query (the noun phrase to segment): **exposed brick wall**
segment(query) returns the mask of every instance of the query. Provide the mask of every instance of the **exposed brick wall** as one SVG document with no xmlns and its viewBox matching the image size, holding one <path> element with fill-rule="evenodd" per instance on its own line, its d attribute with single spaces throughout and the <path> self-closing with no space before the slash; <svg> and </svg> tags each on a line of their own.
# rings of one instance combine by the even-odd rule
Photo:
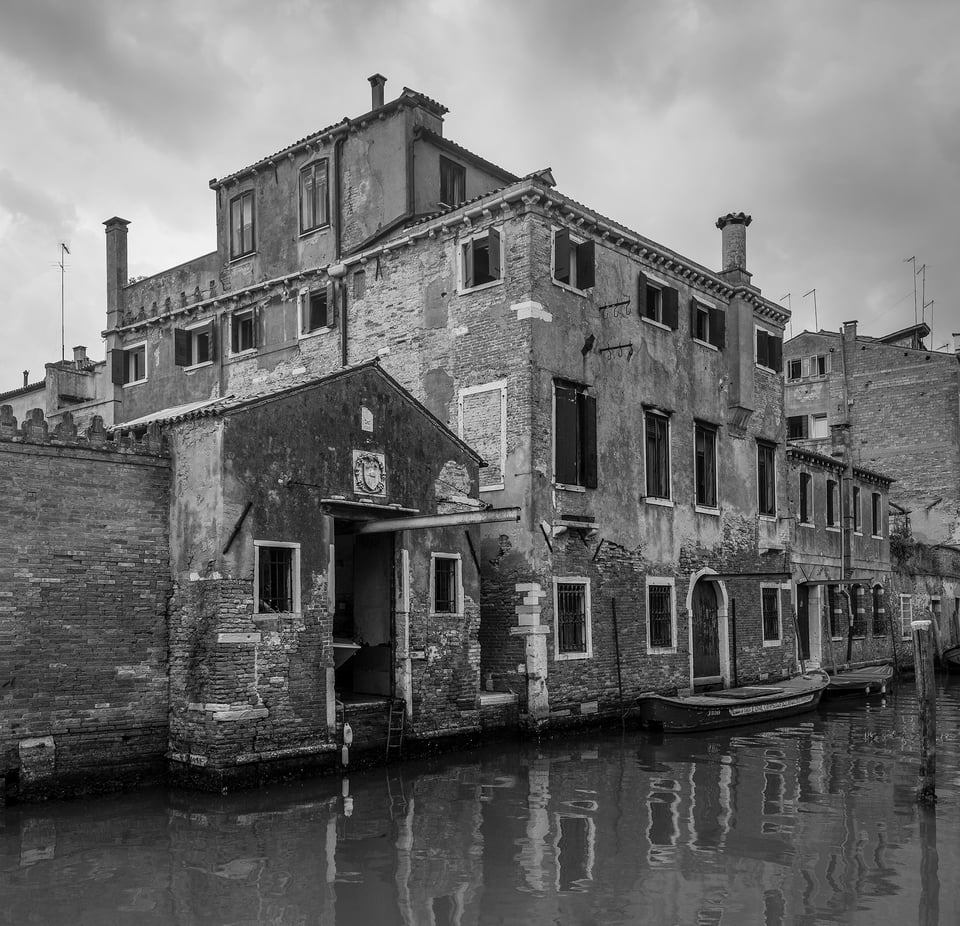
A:
<svg viewBox="0 0 960 926">
<path fill-rule="evenodd" d="M 171 590 L 168 551 L 169 462 L 154 435 L 142 445 L 107 441 L 99 420 L 83 436 L 75 433 L 69 416 L 50 434 L 40 414 L 33 413 L 20 429 L 8 411 L 0 413 L 0 487 L 8 529 L 0 533 L 0 729 L 0 773 L 19 773 L 21 793 L 36 795 L 158 773 L 166 747 L 167 664 L 166 603 Z"/>
</svg>

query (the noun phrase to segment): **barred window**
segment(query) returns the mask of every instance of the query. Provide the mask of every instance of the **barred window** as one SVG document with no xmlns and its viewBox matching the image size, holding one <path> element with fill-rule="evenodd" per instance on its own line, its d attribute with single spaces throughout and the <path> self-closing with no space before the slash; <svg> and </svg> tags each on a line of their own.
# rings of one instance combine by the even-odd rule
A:
<svg viewBox="0 0 960 926">
<path fill-rule="evenodd" d="M 873 587 L 872 592 L 873 615 L 872 628 L 873 635 L 880 635 L 886 633 L 885 620 L 885 610 L 883 602 L 883 588 L 878 585 Z"/>
<path fill-rule="evenodd" d="M 763 642 L 778 642 L 781 636 L 780 627 L 779 598 L 779 589 L 775 587 L 762 587 L 761 592 L 762 618 L 763 628 Z"/>
<path fill-rule="evenodd" d="M 672 603 L 672 585 L 648 585 L 649 644 L 651 648 L 665 649 L 674 647 L 673 634 Z"/>
<path fill-rule="evenodd" d="M 256 560 L 255 609 L 257 613 L 282 613 L 299 611 L 299 544 L 274 544 L 255 541 Z"/>
<path fill-rule="evenodd" d="M 858 585 L 853 587 L 852 601 L 853 613 L 853 621 L 852 623 L 854 636 L 866 636 L 866 614 L 864 597 L 864 588 Z"/>
<path fill-rule="evenodd" d="M 589 622 L 589 594 L 587 581 L 568 581 L 558 580 L 555 584 L 556 651 L 558 656 L 581 655 L 590 655 Z"/>
<path fill-rule="evenodd" d="M 433 592 L 433 606 L 432 613 L 439 614 L 455 614 L 460 613 L 459 590 L 459 574 L 460 561 L 459 556 L 451 555 L 434 554 L 432 558 L 433 580 L 432 586 Z"/>
</svg>

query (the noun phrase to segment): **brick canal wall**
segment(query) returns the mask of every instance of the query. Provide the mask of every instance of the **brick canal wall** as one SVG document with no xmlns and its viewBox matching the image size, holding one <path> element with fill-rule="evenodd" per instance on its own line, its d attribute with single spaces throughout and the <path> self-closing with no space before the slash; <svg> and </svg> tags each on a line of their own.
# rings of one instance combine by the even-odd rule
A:
<svg viewBox="0 0 960 926">
<path fill-rule="evenodd" d="M 155 432 L 139 442 L 109 440 L 99 418 L 81 435 L 68 415 L 52 430 L 39 410 L 31 411 L 20 426 L 8 405 L 0 408 L 0 486 L 5 526 L 0 535 L 0 778 L 9 796 L 38 797 L 62 791 L 92 788 L 112 780 L 138 780 L 161 773 L 167 742 L 167 661 L 166 602 L 171 590 L 168 550 L 169 462 Z"/>
</svg>

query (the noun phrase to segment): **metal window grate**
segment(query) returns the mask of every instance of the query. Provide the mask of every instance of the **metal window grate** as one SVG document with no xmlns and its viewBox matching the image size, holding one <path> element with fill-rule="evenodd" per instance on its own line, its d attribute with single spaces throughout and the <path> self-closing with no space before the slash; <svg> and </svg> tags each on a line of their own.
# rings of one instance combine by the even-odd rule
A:
<svg viewBox="0 0 960 926">
<path fill-rule="evenodd" d="M 263 612 L 290 612 L 294 611 L 293 588 L 293 550 L 288 547 L 259 547 L 259 594 L 258 611 Z"/>
<path fill-rule="evenodd" d="M 559 652 L 564 653 L 586 652 L 586 594 L 584 585 L 568 583 L 557 583 L 557 606 L 558 644 Z"/>
<path fill-rule="evenodd" d="M 852 600 L 854 611 L 852 625 L 852 631 L 854 636 L 866 636 L 866 614 L 864 598 L 864 589 L 860 586 L 856 586 L 853 591 Z"/>
<path fill-rule="evenodd" d="M 456 613 L 457 609 L 456 574 L 456 560 L 451 558 L 435 558 L 434 563 L 434 605 L 435 613 Z"/>
<path fill-rule="evenodd" d="M 779 640 L 780 634 L 779 609 L 779 591 L 774 588 L 762 588 L 762 595 L 763 632 L 765 641 Z"/>
<path fill-rule="evenodd" d="M 649 603 L 650 645 L 657 648 L 668 648 L 673 646 L 672 636 L 671 587 L 657 585 L 648 587 Z"/>
</svg>

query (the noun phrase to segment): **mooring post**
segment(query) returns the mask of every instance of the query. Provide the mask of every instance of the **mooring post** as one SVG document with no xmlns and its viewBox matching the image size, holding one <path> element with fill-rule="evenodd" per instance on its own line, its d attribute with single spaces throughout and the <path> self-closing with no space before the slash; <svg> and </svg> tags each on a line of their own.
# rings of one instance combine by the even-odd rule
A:
<svg viewBox="0 0 960 926">
<path fill-rule="evenodd" d="M 931 804 L 936 803 L 936 700 L 933 633 L 931 620 L 918 620 L 912 622 L 915 673 L 918 703 L 920 742 L 920 765 L 916 800 L 920 803 Z"/>
</svg>

